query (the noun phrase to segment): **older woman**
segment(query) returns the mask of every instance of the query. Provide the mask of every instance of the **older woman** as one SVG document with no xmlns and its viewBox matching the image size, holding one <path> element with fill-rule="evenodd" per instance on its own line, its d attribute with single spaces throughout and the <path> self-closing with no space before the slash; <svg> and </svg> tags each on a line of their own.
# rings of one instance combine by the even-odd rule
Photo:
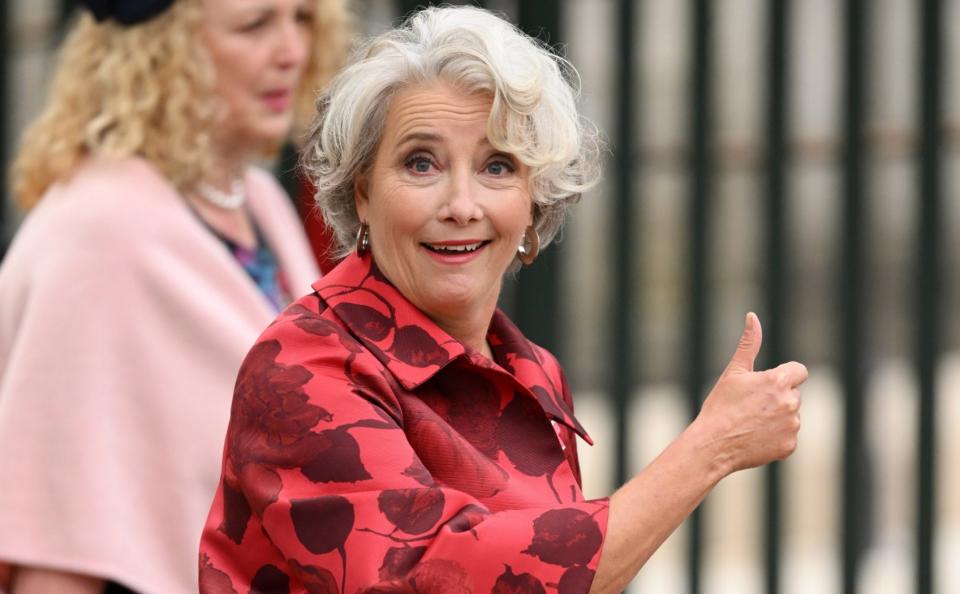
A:
<svg viewBox="0 0 960 594">
<path fill-rule="evenodd" d="M 797 363 L 754 374 L 751 364 L 761 341 L 758 320 L 750 314 L 739 349 L 694 422 L 651 465 L 607 499 L 583 499 L 575 436 L 590 440 L 574 416 L 570 393 L 559 365 L 550 354 L 527 340 L 496 306 L 503 274 L 520 263 L 529 264 L 557 232 L 565 209 L 594 178 L 595 142 L 576 110 L 568 65 L 503 21 L 477 8 L 427 9 L 364 47 L 323 97 L 305 158 L 327 221 L 334 227 L 344 259 L 311 293 L 284 311 L 249 353 L 239 375 L 227 439 L 222 480 L 200 547 L 202 593 L 261 591 L 358 592 L 611 592 L 620 591 L 650 556 L 721 478 L 734 471 L 787 456 L 794 448 L 798 426 L 799 386 L 807 372 Z"/>
<path fill-rule="evenodd" d="M 16 198 L 29 212 L 0 270 L 0 585 L 16 593 L 130 591 L 166 593 L 196 592 L 196 548 L 216 485 L 232 387 L 244 353 L 279 310 L 307 290 L 318 274 L 290 201 L 266 172 L 250 165 L 283 142 L 299 112 L 312 107 L 317 86 L 327 81 L 345 50 L 344 9 L 340 0 L 90 0 L 65 42 L 48 104 L 23 138 L 13 177 Z"/>
</svg>

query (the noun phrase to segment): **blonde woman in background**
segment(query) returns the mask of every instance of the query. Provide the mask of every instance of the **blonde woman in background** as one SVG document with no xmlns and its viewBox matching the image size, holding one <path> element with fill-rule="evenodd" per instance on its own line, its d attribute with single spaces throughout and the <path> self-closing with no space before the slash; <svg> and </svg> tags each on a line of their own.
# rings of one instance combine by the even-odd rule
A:
<svg viewBox="0 0 960 594">
<path fill-rule="evenodd" d="M 346 43 L 343 0 L 85 0 L 86 8 L 65 41 L 48 105 L 24 136 L 13 170 L 14 195 L 28 214 L 0 270 L 0 591 L 31 592 L 197 592 L 196 549 L 218 478 L 221 450 L 237 368 L 255 338 L 285 304 L 307 291 L 318 273 L 289 199 L 267 173 L 251 164 L 276 150 L 340 62 Z"/>
</svg>

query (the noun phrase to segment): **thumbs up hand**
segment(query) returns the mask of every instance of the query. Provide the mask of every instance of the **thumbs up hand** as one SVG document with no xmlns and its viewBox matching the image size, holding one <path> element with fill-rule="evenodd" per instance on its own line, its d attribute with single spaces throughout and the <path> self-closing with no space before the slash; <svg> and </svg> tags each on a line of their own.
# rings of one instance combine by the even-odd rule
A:
<svg viewBox="0 0 960 594">
<path fill-rule="evenodd" d="M 705 401 L 694 424 L 725 474 L 786 458 L 795 450 L 800 426 L 800 385 L 808 378 L 807 368 L 798 362 L 789 362 L 768 370 L 754 371 L 754 363 L 762 343 L 762 331 L 758 317 L 752 312 L 747 315 L 743 333 L 733 356 Z"/>
</svg>

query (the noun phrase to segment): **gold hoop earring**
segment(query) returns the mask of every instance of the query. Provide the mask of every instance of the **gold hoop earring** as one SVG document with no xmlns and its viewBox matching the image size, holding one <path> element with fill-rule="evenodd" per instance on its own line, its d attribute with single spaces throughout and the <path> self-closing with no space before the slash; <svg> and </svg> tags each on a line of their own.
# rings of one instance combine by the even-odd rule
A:
<svg viewBox="0 0 960 594">
<path fill-rule="evenodd" d="M 362 256 L 368 252 L 370 244 L 369 233 L 369 224 L 362 222 L 358 230 L 356 238 L 356 251 L 357 255 Z"/>
<path fill-rule="evenodd" d="M 540 238 L 538 233 L 532 225 L 525 230 L 523 243 L 518 248 L 518 258 L 520 262 L 527 266 L 531 265 L 539 255 L 540 245 Z"/>
</svg>

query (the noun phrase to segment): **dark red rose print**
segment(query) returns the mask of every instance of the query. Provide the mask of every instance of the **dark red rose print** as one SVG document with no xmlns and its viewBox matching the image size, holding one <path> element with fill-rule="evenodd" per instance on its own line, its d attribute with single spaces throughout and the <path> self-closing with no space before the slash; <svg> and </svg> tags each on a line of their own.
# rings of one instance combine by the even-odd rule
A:
<svg viewBox="0 0 960 594">
<path fill-rule="evenodd" d="M 565 421 L 567 417 L 562 409 L 558 405 L 548 390 L 541 386 L 534 386 L 530 389 L 536 397 L 540 405 L 547 414 L 549 416 L 562 421 Z"/>
<path fill-rule="evenodd" d="M 272 564 L 261 566 L 251 582 L 251 588 L 248 594 L 289 594 L 290 590 L 290 580 L 288 575 Z"/>
<path fill-rule="evenodd" d="M 443 366 L 448 362 L 448 352 L 437 343 L 435 339 L 422 328 L 418 326 L 408 325 L 399 328 L 396 333 L 393 345 L 390 351 L 398 360 L 414 367 L 427 367 L 432 365 Z"/>
<path fill-rule="evenodd" d="M 199 579 L 200 590 L 206 594 L 237 594 L 228 575 L 213 566 L 207 553 L 202 553 L 200 558 Z"/>
<path fill-rule="evenodd" d="M 244 492 L 247 497 L 248 502 L 252 502 L 253 510 L 258 514 L 262 515 L 266 507 L 276 501 L 282 486 L 282 482 L 277 472 L 260 464 L 250 462 L 242 467 L 240 473 L 240 482 L 243 486 Z"/>
<path fill-rule="evenodd" d="M 240 545 L 251 515 L 251 509 L 242 493 L 223 482 L 222 486 L 224 505 L 223 519 L 218 529 L 235 543 Z"/>
<path fill-rule="evenodd" d="M 496 459 L 498 450 L 496 435 L 497 424 L 500 413 L 500 395 L 492 381 L 480 374 L 437 375 L 435 380 L 423 394 L 422 399 L 468 441 L 486 456 Z"/>
<path fill-rule="evenodd" d="M 492 594 L 546 594 L 546 591 L 542 583 L 535 577 L 529 573 L 524 573 L 517 575 L 513 573 L 512 569 L 508 564 L 504 573 L 499 576 L 492 590 Z"/>
<path fill-rule="evenodd" d="M 421 461 L 415 457 L 407 468 L 402 471 L 402 475 L 406 476 L 413 479 L 425 487 L 431 487 L 435 485 L 435 481 Z"/>
<path fill-rule="evenodd" d="M 469 581 L 469 576 L 464 568 L 454 561 L 442 559 L 432 559 L 416 566 L 410 577 L 410 583 L 414 591 L 418 594 L 474 594 Z"/>
<path fill-rule="evenodd" d="M 369 306 L 351 303 L 341 303 L 333 307 L 334 313 L 348 324 L 356 332 L 363 338 L 377 342 L 385 340 L 394 326 L 393 322 L 388 317 Z"/>
<path fill-rule="evenodd" d="M 353 527 L 355 516 L 353 505 L 343 496 L 331 495 L 308 499 L 294 500 L 291 504 L 290 514 L 296 534 L 301 543 L 313 554 L 323 554 L 342 548 Z"/>
<path fill-rule="evenodd" d="M 270 466 L 290 466 L 298 451 L 310 447 L 311 428 L 321 420 L 332 421 L 332 415 L 322 407 L 311 404 L 302 387 L 314 376 L 302 366 L 286 365 L 275 361 L 281 350 L 279 341 L 271 340 L 255 345 L 247 356 L 237 381 L 230 428 L 227 436 L 229 457 L 225 475 L 225 483 L 233 492 L 225 492 L 225 518 L 220 527 L 233 540 L 241 538 L 249 516 L 250 501 L 241 501 L 252 494 L 256 510 L 261 513 L 264 507 L 275 500 L 281 486 L 280 477 Z"/>
<path fill-rule="evenodd" d="M 302 387 L 314 376 L 306 368 L 296 365 L 287 366 L 275 360 L 281 349 L 279 341 L 271 340 L 256 345 L 251 349 L 238 378 L 233 407 L 231 423 L 231 453 L 234 457 L 234 463 L 269 459 L 278 449 L 290 445 L 298 440 L 321 420 L 332 420 L 330 413 L 321 407 L 310 403 Z"/>
<path fill-rule="evenodd" d="M 471 504 L 460 509 L 445 525 L 448 528 L 455 533 L 461 533 L 472 529 L 481 522 L 491 513 L 489 511 L 477 505 Z"/>
<path fill-rule="evenodd" d="M 308 439 L 311 446 L 300 466 L 303 474 L 312 481 L 316 483 L 323 482 L 355 482 L 372 478 L 360 460 L 360 447 L 354 438 L 347 432 L 346 428 L 341 427 L 337 429 L 324 431 L 318 434 L 312 434 Z"/>
<path fill-rule="evenodd" d="M 540 365 L 541 361 L 533 346 L 506 317 L 498 312 L 490 326 L 499 326 L 498 330 L 488 339 L 494 358 L 501 366 L 512 374 L 516 375 L 516 370 L 511 362 L 517 359 L 525 359 Z"/>
<path fill-rule="evenodd" d="M 522 552 L 537 557 L 547 563 L 566 567 L 588 564 L 602 545 L 602 533 L 595 520 L 588 514 L 578 509 L 568 508 L 545 512 L 534 521 L 534 535 L 531 545 Z"/>
<path fill-rule="evenodd" d="M 411 547 L 409 546 L 392 547 L 387 551 L 382 564 L 379 569 L 378 575 L 380 580 L 387 581 L 405 577 L 412 567 L 418 563 L 427 550 L 426 546 Z"/>
<path fill-rule="evenodd" d="M 562 576 L 558 585 L 558 594 L 588 594 L 594 578 L 594 572 L 585 566 L 579 565 L 568 568 Z"/>
<path fill-rule="evenodd" d="M 342 560 L 343 574 L 341 580 L 341 592 L 345 583 L 347 562 L 345 543 L 353 528 L 355 517 L 354 507 L 347 498 L 337 495 L 329 495 L 309 499 L 295 500 L 291 502 L 290 516 L 298 539 L 313 554 L 324 554 L 338 549 Z"/>
<path fill-rule="evenodd" d="M 380 511 L 399 529 L 411 535 L 422 534 L 432 529 L 438 522 L 443 512 L 445 501 L 443 492 L 435 487 L 426 489 L 413 489 L 385 490 L 379 495 L 378 500 Z"/>
<path fill-rule="evenodd" d="M 339 594 L 340 590 L 332 573 L 323 567 L 304 566 L 295 560 L 289 560 L 288 562 L 293 570 L 297 572 L 297 576 L 304 587 L 309 594 Z"/>
<path fill-rule="evenodd" d="M 310 309 L 299 303 L 294 303 L 286 309 L 283 313 L 285 316 L 294 317 L 316 317 L 318 312 Z"/>
<path fill-rule="evenodd" d="M 434 480 L 443 485 L 457 489 L 481 499 L 494 496 L 507 487 L 507 473 L 495 462 L 481 453 L 462 438 L 443 420 L 420 400 L 415 397 L 403 401 L 406 433 L 408 440 Z"/>
<path fill-rule="evenodd" d="M 539 404 L 527 396 L 516 393 L 501 415 L 496 432 L 496 438 L 500 447 L 517 469 L 527 475 L 540 476 L 553 472 L 563 460 L 562 450 L 553 428 L 545 416 Z"/>
<path fill-rule="evenodd" d="M 351 353 L 360 353 L 363 349 L 359 344 L 334 321 L 320 317 L 316 315 L 312 315 L 294 319 L 293 324 L 305 332 L 319 336 L 338 336 L 341 345 Z"/>
</svg>

